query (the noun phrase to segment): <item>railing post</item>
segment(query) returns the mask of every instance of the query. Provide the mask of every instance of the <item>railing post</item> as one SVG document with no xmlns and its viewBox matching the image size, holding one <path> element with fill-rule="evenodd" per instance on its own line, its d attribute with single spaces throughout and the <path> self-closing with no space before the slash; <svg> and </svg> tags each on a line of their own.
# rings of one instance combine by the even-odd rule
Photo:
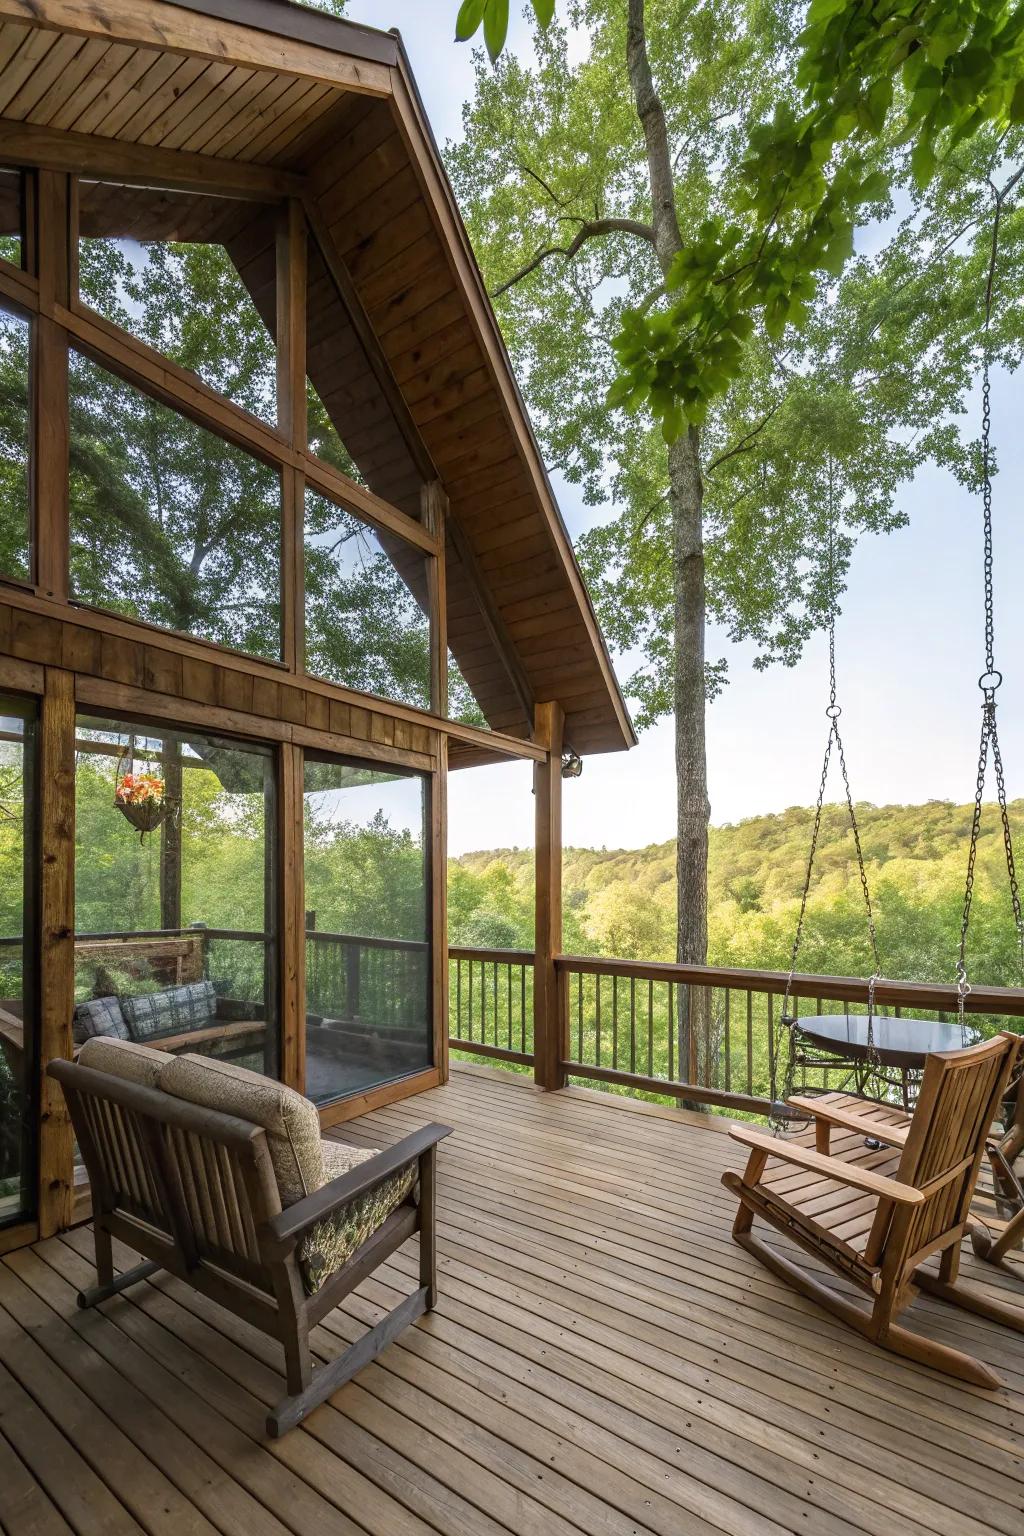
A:
<svg viewBox="0 0 1024 1536">
<path fill-rule="evenodd" d="M 562 789 L 561 766 L 564 714 L 558 702 L 547 702 L 536 705 L 534 738 L 548 752 L 545 761 L 534 766 L 536 834 L 535 865 L 536 899 L 534 1003 L 534 1069 L 536 1085 L 548 1091 L 564 1087 L 565 1074 L 561 1064 L 567 1055 L 566 1020 L 554 961 L 562 948 L 562 836 L 561 817 Z"/>
</svg>

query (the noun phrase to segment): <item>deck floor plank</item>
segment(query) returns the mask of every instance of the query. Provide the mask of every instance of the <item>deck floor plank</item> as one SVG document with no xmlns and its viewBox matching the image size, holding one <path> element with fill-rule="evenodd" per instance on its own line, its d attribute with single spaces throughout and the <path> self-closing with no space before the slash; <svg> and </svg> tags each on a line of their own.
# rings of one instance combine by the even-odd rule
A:
<svg viewBox="0 0 1024 1536">
<path fill-rule="evenodd" d="M 701 1116 L 632 1104 L 585 1089 L 541 1096 L 524 1077 L 466 1068 L 446 1087 L 390 1106 L 331 1133 L 361 1145 L 385 1145 L 434 1118 L 456 1128 L 442 1147 L 438 1195 L 441 1304 L 280 1443 L 264 1439 L 262 1416 L 283 1389 L 277 1345 L 169 1276 L 158 1275 L 87 1314 L 75 1311 L 74 1291 L 91 1277 L 91 1233 L 84 1227 L 0 1259 L 0 1527 L 11 1536 L 152 1532 L 154 1536 L 497 1536 L 886 1536 L 1017 1536 L 1024 1519 L 1024 1337 L 926 1297 L 914 1302 L 909 1324 L 992 1362 L 1005 1386 L 989 1394 L 873 1348 L 777 1281 L 729 1239 L 734 1200 L 720 1184 L 722 1170 L 742 1164 L 742 1151 Z M 417 1282 L 415 1242 L 400 1251 L 313 1332 L 318 1358 L 330 1360 Z M 965 1256 L 965 1275 L 1024 1307 L 1024 1285 Z"/>
</svg>

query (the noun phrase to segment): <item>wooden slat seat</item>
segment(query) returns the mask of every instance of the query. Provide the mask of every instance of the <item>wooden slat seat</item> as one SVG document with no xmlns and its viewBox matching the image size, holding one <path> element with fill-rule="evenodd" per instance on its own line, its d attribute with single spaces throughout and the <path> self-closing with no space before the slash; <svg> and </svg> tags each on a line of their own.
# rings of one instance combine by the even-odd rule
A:
<svg viewBox="0 0 1024 1536">
<path fill-rule="evenodd" d="M 868 1276 L 878 1273 L 878 1266 L 865 1263 L 864 1252 L 878 1205 L 878 1196 L 866 1194 L 824 1174 L 806 1170 L 796 1170 L 789 1164 L 782 1162 L 766 1171 L 760 1185 L 767 1199 L 777 1196 L 777 1210 L 784 1211 L 787 1219 L 798 1223 L 814 1240 L 831 1242 L 850 1263 L 860 1265 Z M 900 1151 L 889 1147 L 879 1149 L 866 1147 L 864 1134 L 849 1132 L 833 1137 L 831 1155 L 855 1167 L 863 1168 L 887 1178 L 895 1176 L 900 1162 Z M 816 1134 L 811 1129 L 787 1140 L 787 1144 L 814 1150 Z"/>
</svg>

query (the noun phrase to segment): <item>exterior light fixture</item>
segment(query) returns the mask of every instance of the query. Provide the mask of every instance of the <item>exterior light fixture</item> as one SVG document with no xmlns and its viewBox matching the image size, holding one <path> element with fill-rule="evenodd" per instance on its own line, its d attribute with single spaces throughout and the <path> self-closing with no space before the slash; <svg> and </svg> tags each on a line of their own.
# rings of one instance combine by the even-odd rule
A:
<svg viewBox="0 0 1024 1536">
<path fill-rule="evenodd" d="M 563 779 L 577 778 L 581 775 L 583 765 L 581 757 L 570 748 L 562 754 L 561 775 Z"/>
</svg>

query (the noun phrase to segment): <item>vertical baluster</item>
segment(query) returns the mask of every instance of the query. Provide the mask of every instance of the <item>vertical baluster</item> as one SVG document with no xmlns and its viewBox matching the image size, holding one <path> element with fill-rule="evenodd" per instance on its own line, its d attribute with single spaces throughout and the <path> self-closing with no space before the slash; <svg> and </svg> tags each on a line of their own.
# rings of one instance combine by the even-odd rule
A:
<svg viewBox="0 0 1024 1536">
<path fill-rule="evenodd" d="M 498 1018 L 499 1006 L 498 967 L 498 963 L 496 960 L 493 964 L 493 985 L 494 997 L 493 1020 L 493 1043 L 497 1046 L 499 1042 L 499 1022 Z"/>
<path fill-rule="evenodd" d="M 725 1043 L 724 1074 L 725 1090 L 729 1091 L 731 1087 L 731 1045 L 730 1022 L 730 988 L 724 988 L 724 1005 L 725 1009 L 724 1022 L 724 1039 Z"/>
<path fill-rule="evenodd" d="M 630 1072 L 635 1074 L 636 1068 L 636 978 L 631 975 L 630 980 Z"/>
<path fill-rule="evenodd" d="M 747 988 L 746 995 L 746 1091 L 749 1095 L 753 1093 L 753 992 Z"/>
<path fill-rule="evenodd" d="M 594 978 L 595 982 L 595 1055 L 596 1065 L 601 1066 L 602 1031 L 601 1026 L 601 977 L 598 973 Z"/>
<path fill-rule="evenodd" d="M 461 957 L 456 962 L 456 1001 L 457 1035 L 459 1039 L 463 1039 L 462 1000 L 462 967 L 463 963 Z"/>
<path fill-rule="evenodd" d="M 675 1076 L 675 1061 L 674 1057 L 675 1049 L 674 1000 L 674 982 L 666 982 L 668 995 L 668 1077 L 671 1081 Z"/>
<path fill-rule="evenodd" d="M 767 996 L 767 1004 L 768 1026 L 767 1034 L 769 1077 L 770 1084 L 774 1081 L 775 1073 L 774 1028 L 774 1007 L 775 1001 L 774 994 L 769 992 Z"/>
<path fill-rule="evenodd" d="M 513 983 L 513 967 L 510 961 L 506 968 L 507 976 L 507 1049 L 512 1049 Z"/>
<path fill-rule="evenodd" d="M 520 1039 L 521 1051 L 526 1054 L 526 963 L 524 962 L 520 967 Z"/>
<path fill-rule="evenodd" d="M 482 1044 L 486 1042 L 486 1027 L 487 1017 L 486 1000 L 487 968 L 485 960 L 480 961 L 480 983 L 481 987 L 480 1006 L 480 1036 Z"/>
<path fill-rule="evenodd" d="M 653 1077 L 655 1073 L 654 1068 L 654 981 L 651 977 L 648 982 L 648 1049 L 647 1053 L 648 1063 L 648 1071 L 647 1075 Z"/>
<path fill-rule="evenodd" d="M 468 1002 L 468 1017 L 467 1024 L 469 1041 L 473 1041 L 473 961 L 471 957 L 468 961 L 468 986 L 467 990 Z"/>
<path fill-rule="evenodd" d="M 578 1038 L 577 1049 L 577 1060 L 582 1063 L 585 1059 L 584 1054 L 584 981 L 582 970 L 577 976 L 577 1034 Z"/>
<path fill-rule="evenodd" d="M 611 978 L 612 992 L 612 1067 L 618 1070 L 618 976 L 613 974 Z"/>
</svg>

